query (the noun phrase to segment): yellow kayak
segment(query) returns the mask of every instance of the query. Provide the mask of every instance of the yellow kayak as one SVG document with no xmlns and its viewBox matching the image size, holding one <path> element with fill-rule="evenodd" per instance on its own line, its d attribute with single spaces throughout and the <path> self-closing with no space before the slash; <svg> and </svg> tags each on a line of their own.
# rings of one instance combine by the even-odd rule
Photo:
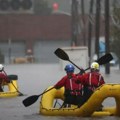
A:
<svg viewBox="0 0 120 120">
<path fill-rule="evenodd" d="M 53 89 L 48 92 L 47 92 L 41 97 L 40 106 L 40 111 L 39 113 L 43 115 L 52 116 L 80 116 L 84 117 L 93 116 L 120 116 L 120 84 L 104 84 L 95 91 L 86 103 L 79 108 L 78 107 L 73 105 L 71 108 L 54 108 L 54 102 L 56 99 L 60 99 L 63 100 L 64 98 L 63 94 L 64 92 L 64 88 L 58 89 L 60 90 Z M 100 111 L 96 111 L 96 110 L 102 103 L 107 97 L 111 97 L 115 98 L 116 104 L 115 106 L 111 107 L 105 107 Z M 47 90 L 51 88 L 50 86 Z"/>
<path fill-rule="evenodd" d="M 9 83 L 4 83 L 3 82 L 2 87 L 6 87 L 9 89 L 7 91 L 1 92 L 0 93 L 0 98 L 6 98 L 19 96 L 20 92 L 19 94 L 18 88 L 17 79 L 12 79 L 12 81 L 11 79 Z M 17 78 L 16 75 L 11 75 L 12 77 L 10 78 Z"/>
</svg>

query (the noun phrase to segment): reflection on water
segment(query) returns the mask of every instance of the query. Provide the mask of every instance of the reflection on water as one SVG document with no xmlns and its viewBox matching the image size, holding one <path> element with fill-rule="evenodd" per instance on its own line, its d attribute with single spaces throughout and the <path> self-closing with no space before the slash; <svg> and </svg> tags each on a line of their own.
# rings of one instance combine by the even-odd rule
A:
<svg viewBox="0 0 120 120">
<path fill-rule="evenodd" d="M 60 71 L 59 65 L 55 64 L 51 65 L 52 64 L 45 64 L 47 65 L 41 64 L 29 64 L 25 65 L 9 65 L 5 66 L 5 69 L 8 74 L 17 74 L 18 76 L 18 80 L 19 90 L 23 93 L 28 95 L 14 98 L 5 99 L 1 98 L 0 101 L 0 120 L 52 120 L 50 119 L 55 120 L 81 120 L 79 119 L 86 120 L 109 120 L 116 120 L 120 118 L 116 117 L 112 117 L 114 116 L 106 117 L 93 117 L 95 118 L 87 117 L 83 118 L 79 117 L 70 117 L 52 116 L 43 116 L 38 114 L 39 112 L 39 105 L 40 99 L 39 99 L 32 105 L 26 108 L 22 103 L 23 100 L 27 97 L 33 95 L 42 93 L 47 87 L 55 84 L 65 73 L 62 71 Z M 115 76 L 112 71 L 111 75 L 105 78 L 107 81 L 107 83 L 109 78 L 109 82 L 114 82 L 118 80 L 120 72 L 116 69 L 117 70 L 114 70 L 119 72 L 115 72 Z M 115 104 L 115 102 L 113 98 L 108 98 L 102 103 L 106 106 L 111 106 Z M 114 79 L 111 78 L 113 77 Z"/>
</svg>

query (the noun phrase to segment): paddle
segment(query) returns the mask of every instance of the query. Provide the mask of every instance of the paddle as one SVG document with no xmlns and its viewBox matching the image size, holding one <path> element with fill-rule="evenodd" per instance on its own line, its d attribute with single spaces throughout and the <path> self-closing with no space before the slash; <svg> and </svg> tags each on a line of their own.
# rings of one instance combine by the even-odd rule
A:
<svg viewBox="0 0 120 120">
<path fill-rule="evenodd" d="M 99 58 L 96 62 L 100 64 L 98 65 L 101 65 L 109 63 L 113 58 L 113 56 L 109 53 L 106 54 Z"/>
<path fill-rule="evenodd" d="M 55 53 L 56 57 L 57 56 L 63 60 L 68 61 L 78 68 L 79 70 L 83 70 L 79 67 L 69 59 L 69 57 L 65 51 L 59 48 L 57 49 L 56 49 L 54 53 Z"/>
<path fill-rule="evenodd" d="M 70 60 L 68 55 L 65 51 L 60 48 L 59 48 L 57 49 L 56 49 L 54 53 L 56 53 L 54 54 L 63 60 L 69 61 L 70 62 L 80 70 L 84 70 L 79 67 L 74 63 Z M 97 61 L 99 65 L 102 65 L 110 62 L 113 58 L 111 54 L 109 53 L 106 54 L 97 60 L 96 63 Z M 85 71 L 91 68 L 89 66 L 88 68 L 83 71 Z"/>
<path fill-rule="evenodd" d="M 53 86 L 52 88 L 51 88 L 44 92 L 38 95 L 34 95 L 30 96 L 23 100 L 23 103 L 25 107 L 27 107 L 31 105 L 37 101 L 40 96 L 46 93 L 54 88 Z"/>
<path fill-rule="evenodd" d="M 113 58 L 113 56 L 109 53 L 108 53 L 104 55 L 97 60 L 95 61 L 100 65 L 101 65 L 109 63 Z M 85 68 L 85 71 L 91 68 L 89 66 L 86 70 Z"/>
<path fill-rule="evenodd" d="M 19 91 L 16 87 L 11 80 L 8 81 L 10 81 L 16 90 L 19 94 L 19 96 L 24 96 L 24 94 Z M 4 72 L 6 76 L 8 76 L 6 72 L 3 70 L 3 72 Z M 9 79 L 9 77 L 7 78 Z"/>
</svg>

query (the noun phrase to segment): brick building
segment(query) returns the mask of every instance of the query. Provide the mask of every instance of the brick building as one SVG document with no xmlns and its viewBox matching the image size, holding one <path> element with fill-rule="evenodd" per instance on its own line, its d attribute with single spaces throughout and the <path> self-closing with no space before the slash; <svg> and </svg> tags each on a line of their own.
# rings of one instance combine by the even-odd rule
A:
<svg viewBox="0 0 120 120">
<path fill-rule="evenodd" d="M 70 46 L 71 44 L 71 16 L 63 14 L 55 14 L 47 16 L 42 16 L 31 14 L 1 14 L 0 17 L 0 49 L 5 58 L 5 63 L 7 63 L 14 58 L 19 57 L 25 57 L 28 50 L 32 50 L 32 55 L 33 53 L 36 62 L 57 62 L 58 60 L 54 54 L 54 51 L 59 47 L 63 47 Z M 85 35 L 87 41 L 88 29 L 88 19 L 86 15 L 86 28 L 78 34 L 78 38 L 77 45 L 79 46 L 83 46 L 84 41 L 83 40 L 83 33 L 85 30 L 86 37 Z M 99 34 L 103 35 L 104 34 L 103 29 L 105 28 L 101 28 L 101 33 Z M 102 20 L 101 23 L 104 24 L 104 20 Z M 94 24 L 93 27 L 95 26 Z"/>
<path fill-rule="evenodd" d="M 53 56 L 53 58 L 55 58 L 53 53 L 54 51 L 57 47 L 66 46 L 66 45 L 69 46 L 70 45 L 71 35 L 71 21 L 70 16 L 64 15 L 57 15 L 45 16 L 41 16 L 29 14 L 25 15 L 26 14 L 3 14 L 5 15 L 0 15 L 0 47 L 1 51 L 4 55 L 6 60 L 9 58 L 7 57 L 11 57 L 11 60 L 13 57 L 17 57 L 21 56 L 23 57 L 25 56 L 28 49 L 31 49 L 33 53 L 36 60 L 37 61 L 51 61 L 51 62 L 55 60 L 47 56 Z M 52 49 L 52 51 L 49 50 Z"/>
</svg>

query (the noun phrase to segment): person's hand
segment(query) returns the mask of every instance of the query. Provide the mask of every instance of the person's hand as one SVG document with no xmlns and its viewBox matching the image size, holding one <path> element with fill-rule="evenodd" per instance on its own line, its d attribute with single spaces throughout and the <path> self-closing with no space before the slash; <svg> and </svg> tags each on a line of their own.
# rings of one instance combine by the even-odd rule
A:
<svg viewBox="0 0 120 120">
<path fill-rule="evenodd" d="M 76 84 L 80 84 L 81 83 L 80 80 L 76 80 L 75 82 Z"/>
<path fill-rule="evenodd" d="M 78 73 L 81 75 L 85 73 L 85 70 L 84 69 L 80 69 L 82 70 Z"/>
<path fill-rule="evenodd" d="M 60 89 L 62 87 L 56 86 L 53 87 L 56 89 Z"/>
<path fill-rule="evenodd" d="M 11 81 L 12 80 L 8 79 L 7 82 L 10 83 Z"/>
</svg>

